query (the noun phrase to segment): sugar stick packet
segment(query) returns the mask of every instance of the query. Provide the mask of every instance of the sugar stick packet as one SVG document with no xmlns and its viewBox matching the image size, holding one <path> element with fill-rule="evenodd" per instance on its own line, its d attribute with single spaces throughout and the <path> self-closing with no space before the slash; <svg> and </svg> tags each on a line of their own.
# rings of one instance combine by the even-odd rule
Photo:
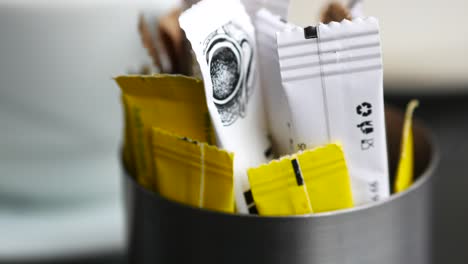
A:
<svg viewBox="0 0 468 264">
<path fill-rule="evenodd" d="M 152 134 L 154 161 L 157 183 L 157 189 L 158 193 L 167 198 L 181 203 L 211 210 L 234 213 L 233 166 L 233 154 L 206 143 L 192 140 L 169 132 L 159 128 L 153 128 Z"/>
<path fill-rule="evenodd" d="M 340 146 L 336 144 L 328 144 L 328 145 L 305 151 L 270 162 L 259 167 L 250 169 L 248 173 L 256 209 L 260 215 L 274 216 L 275 215 L 289 215 L 315 213 L 326 212 L 341 209 L 351 208 L 353 203 L 349 176 L 343 152 Z"/>
<path fill-rule="evenodd" d="M 383 96 L 383 83 L 382 60 L 378 22 L 376 18 L 358 19 L 352 21 L 344 20 L 340 23 L 320 24 L 316 27 L 308 27 L 302 30 L 297 29 L 279 33 L 277 39 L 283 85 L 291 111 L 294 142 L 298 149 L 305 149 L 331 142 L 342 142 L 351 177 L 354 201 L 358 205 L 381 200 L 389 196 L 389 184 Z"/>
<path fill-rule="evenodd" d="M 277 48 L 276 37 L 277 32 L 288 30 L 295 28 L 296 26 L 285 22 L 279 15 L 276 15 L 264 8 L 257 12 L 254 22 L 257 34 L 257 44 L 259 52 L 259 59 L 261 82 L 267 114 L 268 122 L 272 137 L 272 141 L 274 152 L 279 156 L 294 153 L 294 147 L 291 143 L 291 116 L 286 97 L 282 84 Z"/>
<path fill-rule="evenodd" d="M 182 14 L 179 21 L 191 44 L 201 69 L 205 85 L 207 103 L 216 131 L 220 147 L 235 153 L 234 167 L 236 204 L 238 212 L 247 213 L 247 206 L 245 201 L 244 194 L 249 188 L 247 176 L 247 169 L 268 161 L 271 154 L 271 146 L 269 141 L 257 69 L 255 34 L 251 21 L 244 8 L 239 0 L 203 0 Z"/>
<path fill-rule="evenodd" d="M 352 17 L 353 18 L 364 17 L 363 4 L 364 1 L 362 0 L 349 0 L 348 5 L 349 10 L 350 8 L 350 13 Z"/>
<path fill-rule="evenodd" d="M 404 191 L 412 185 L 413 181 L 414 174 L 413 170 L 414 166 L 414 146 L 412 126 L 413 113 L 419 104 L 419 100 L 412 100 L 408 105 L 406 110 L 404 123 L 403 127 L 401 144 L 400 159 L 398 165 L 394 189 L 396 193 Z"/>
<path fill-rule="evenodd" d="M 241 1 L 244 6 L 247 13 L 251 18 L 252 20 L 255 16 L 255 15 L 259 9 L 263 6 L 266 0 L 241 0 Z"/>
<path fill-rule="evenodd" d="M 289 7 L 290 3 L 290 0 L 264 0 L 263 4 L 263 8 L 271 12 L 271 13 L 280 17 L 282 21 L 286 21 L 288 14 Z"/>
<path fill-rule="evenodd" d="M 137 179 L 143 186 L 154 189 L 156 181 L 153 164 L 152 139 L 152 127 L 156 126 L 177 134 L 182 134 L 195 140 L 215 145 L 216 141 L 211 121 L 205 101 L 205 94 L 203 84 L 200 80 L 178 75 L 161 75 L 150 76 L 120 76 L 115 79 L 122 91 L 126 112 L 126 116 L 129 126 L 128 134 L 131 138 L 131 147 L 135 161 Z"/>
</svg>

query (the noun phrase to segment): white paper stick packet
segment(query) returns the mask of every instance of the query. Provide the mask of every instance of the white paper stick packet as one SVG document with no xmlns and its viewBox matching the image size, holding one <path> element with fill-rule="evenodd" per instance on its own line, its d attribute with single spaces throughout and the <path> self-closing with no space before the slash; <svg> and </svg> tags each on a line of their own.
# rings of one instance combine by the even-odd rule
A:
<svg viewBox="0 0 468 264">
<path fill-rule="evenodd" d="M 350 0 L 348 4 L 348 7 L 350 10 L 351 15 L 353 19 L 364 16 L 363 5 L 363 0 Z"/>
<path fill-rule="evenodd" d="M 258 10 L 264 6 L 265 2 L 265 0 L 241 0 L 241 1 L 244 6 L 246 11 L 252 19 L 254 18 Z"/>
<path fill-rule="evenodd" d="M 269 140 L 257 71 L 255 33 L 250 19 L 243 6 L 239 0 L 203 0 L 182 14 L 179 20 L 191 44 L 198 61 L 204 80 L 208 106 L 216 131 L 220 146 L 234 153 L 234 168 L 236 204 L 239 213 L 247 213 L 248 209 L 243 195 L 249 188 L 247 169 L 267 162 L 272 154 Z"/>
<path fill-rule="evenodd" d="M 280 16 L 283 21 L 286 21 L 288 14 L 290 0 L 264 0 L 263 7 L 264 8 L 271 12 L 272 14 Z"/>
<path fill-rule="evenodd" d="M 282 80 L 291 110 L 295 144 L 299 149 L 309 148 L 329 142 L 338 141 L 342 143 L 351 177 L 354 203 L 358 205 L 380 200 L 389 196 L 389 185 L 383 97 L 383 81 L 382 60 L 378 22 L 376 18 L 358 19 L 352 21 L 344 20 L 340 23 L 319 24 L 319 26 L 279 33 L 277 37 Z"/>
<path fill-rule="evenodd" d="M 295 28 L 297 27 L 283 21 L 279 15 L 275 15 L 267 9 L 263 8 L 257 12 L 254 23 L 257 33 L 257 45 L 258 47 L 261 82 L 263 90 L 264 100 L 267 111 L 268 122 L 272 136 L 273 149 L 276 154 L 280 156 L 294 153 L 294 147 L 290 141 L 291 137 L 291 117 L 286 96 L 282 85 L 277 48 L 276 36 L 277 32 Z"/>
</svg>

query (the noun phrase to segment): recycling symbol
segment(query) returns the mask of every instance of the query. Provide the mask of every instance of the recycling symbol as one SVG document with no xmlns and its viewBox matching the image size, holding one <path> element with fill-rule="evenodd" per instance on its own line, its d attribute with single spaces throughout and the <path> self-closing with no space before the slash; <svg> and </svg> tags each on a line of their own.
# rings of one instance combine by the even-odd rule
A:
<svg viewBox="0 0 468 264">
<path fill-rule="evenodd" d="M 358 114 L 364 117 L 366 117 L 372 114 L 372 106 L 371 104 L 367 102 L 363 102 L 362 104 L 358 105 L 356 109 L 357 113 Z"/>
</svg>

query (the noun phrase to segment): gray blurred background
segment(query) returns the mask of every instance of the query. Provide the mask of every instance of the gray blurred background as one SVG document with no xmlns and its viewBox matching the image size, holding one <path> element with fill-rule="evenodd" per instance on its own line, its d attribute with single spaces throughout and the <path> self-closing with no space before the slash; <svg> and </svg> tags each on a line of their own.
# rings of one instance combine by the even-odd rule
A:
<svg viewBox="0 0 468 264">
<path fill-rule="evenodd" d="M 137 30 L 138 15 L 143 12 L 153 20 L 178 5 L 179 1 L 165 0 L 94 0 L 36 0 L 0 0 L 0 263 L 125 263 L 125 238 L 118 156 L 122 123 L 119 93 L 111 78 L 116 75 L 135 71 L 151 62 L 142 46 Z M 465 263 L 468 258 L 468 230 L 465 226 L 468 221 L 468 159 L 465 151 L 468 147 L 468 30 L 464 25 L 465 12 L 468 8 L 466 1 L 405 0 L 375 0 L 365 2 L 365 14 L 379 17 L 383 42 L 386 102 L 403 108 L 410 99 L 418 98 L 421 104 L 414 114 L 434 132 L 441 150 L 441 163 L 437 175 L 434 204 L 435 212 L 434 226 L 435 242 L 433 253 L 435 263 Z M 307 24 L 317 22 L 320 8 L 326 1 L 294 1 L 290 11 Z M 306 3 L 310 8 L 299 8 Z"/>
</svg>

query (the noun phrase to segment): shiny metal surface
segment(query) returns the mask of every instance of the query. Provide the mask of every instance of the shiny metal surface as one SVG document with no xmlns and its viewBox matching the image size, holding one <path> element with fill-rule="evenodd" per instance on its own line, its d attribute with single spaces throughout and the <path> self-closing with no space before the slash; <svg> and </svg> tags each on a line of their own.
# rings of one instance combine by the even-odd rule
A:
<svg viewBox="0 0 468 264">
<path fill-rule="evenodd" d="M 305 263 L 336 264 L 394 264 L 398 263 L 427 264 L 431 262 L 432 228 L 432 188 L 433 176 L 438 160 L 438 151 L 434 148 L 433 141 L 419 124 L 415 124 L 416 172 L 419 178 L 408 191 L 394 196 L 385 201 L 368 206 L 342 211 L 305 216 L 266 218 L 268 217 L 230 215 L 202 210 L 175 203 L 143 189 L 128 175 L 124 175 L 127 203 L 127 228 L 130 263 L 242 263 L 271 264 L 282 263 L 301 264 Z M 387 110 L 387 131 L 389 146 L 390 167 L 394 170 L 398 153 L 402 114 Z"/>
</svg>

